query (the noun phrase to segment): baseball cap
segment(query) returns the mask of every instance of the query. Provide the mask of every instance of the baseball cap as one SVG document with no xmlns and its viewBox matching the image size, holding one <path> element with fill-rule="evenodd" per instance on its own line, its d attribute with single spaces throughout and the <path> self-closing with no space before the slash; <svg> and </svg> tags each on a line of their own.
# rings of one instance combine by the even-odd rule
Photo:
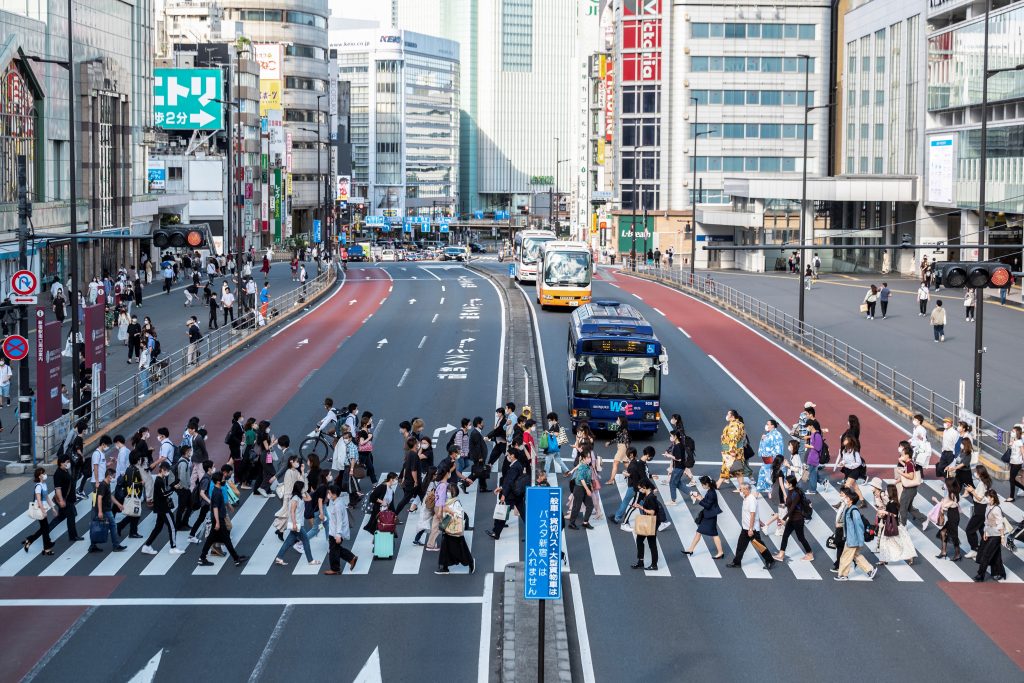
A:
<svg viewBox="0 0 1024 683">
<path fill-rule="evenodd" d="M 951 417 L 946 417 L 943 419 L 943 423 L 948 424 L 953 424 L 954 422 L 953 418 Z"/>
<path fill-rule="evenodd" d="M 816 408 L 816 404 L 812 402 L 808 401 L 804 403 L 804 408 Z"/>
<path fill-rule="evenodd" d="M 870 480 L 869 485 L 870 488 L 875 489 L 880 491 L 884 489 L 885 486 L 881 478 L 875 477 Z"/>
</svg>

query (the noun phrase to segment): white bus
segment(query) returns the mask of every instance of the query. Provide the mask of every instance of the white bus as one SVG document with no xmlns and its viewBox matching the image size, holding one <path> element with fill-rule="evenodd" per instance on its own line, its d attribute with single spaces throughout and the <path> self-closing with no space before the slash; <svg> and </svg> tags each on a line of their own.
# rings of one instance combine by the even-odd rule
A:
<svg viewBox="0 0 1024 683">
<path fill-rule="evenodd" d="M 535 282 L 537 273 L 537 266 L 540 254 L 540 249 L 543 244 L 557 239 L 554 232 L 549 230 L 523 230 L 515 233 L 513 247 L 513 256 L 515 267 L 515 279 L 519 282 Z"/>
</svg>

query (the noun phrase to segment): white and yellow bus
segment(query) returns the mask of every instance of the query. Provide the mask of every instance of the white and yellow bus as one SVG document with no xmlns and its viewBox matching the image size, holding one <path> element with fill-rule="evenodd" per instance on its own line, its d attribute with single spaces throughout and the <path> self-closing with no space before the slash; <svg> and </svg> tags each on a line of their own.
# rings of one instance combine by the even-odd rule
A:
<svg viewBox="0 0 1024 683">
<path fill-rule="evenodd" d="M 584 242 L 554 240 L 544 243 L 540 251 L 536 281 L 537 301 L 543 307 L 576 307 L 591 302 L 592 291 L 593 260 L 588 246 Z"/>
<path fill-rule="evenodd" d="M 547 242 L 553 241 L 557 238 L 552 230 L 521 230 L 514 235 L 513 248 L 513 257 L 515 266 L 514 275 L 517 282 L 534 282 L 538 271 L 538 259 L 541 246 Z"/>
</svg>

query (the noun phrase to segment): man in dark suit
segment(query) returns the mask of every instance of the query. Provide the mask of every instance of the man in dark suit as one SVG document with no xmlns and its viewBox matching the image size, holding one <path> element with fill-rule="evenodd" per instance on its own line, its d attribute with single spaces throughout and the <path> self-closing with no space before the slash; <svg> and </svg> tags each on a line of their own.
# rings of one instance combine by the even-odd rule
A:
<svg viewBox="0 0 1024 683">
<path fill-rule="evenodd" d="M 463 480 L 461 484 L 464 493 L 474 480 L 480 481 L 480 492 L 488 492 L 487 481 L 489 469 L 487 459 L 487 451 L 485 442 L 482 432 L 484 421 L 482 417 L 476 416 L 472 422 L 472 427 L 468 435 L 468 458 L 471 463 L 471 474 L 469 478 Z"/>
</svg>

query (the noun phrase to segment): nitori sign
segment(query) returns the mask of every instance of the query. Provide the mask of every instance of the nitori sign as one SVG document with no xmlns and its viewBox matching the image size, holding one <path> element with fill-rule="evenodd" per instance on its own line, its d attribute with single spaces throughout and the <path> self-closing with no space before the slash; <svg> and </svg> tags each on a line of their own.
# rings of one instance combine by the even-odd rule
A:
<svg viewBox="0 0 1024 683">
<path fill-rule="evenodd" d="M 154 123 L 167 130 L 219 130 L 223 128 L 222 88 L 221 73 L 219 69 L 155 69 L 153 93 L 154 101 Z"/>
</svg>

